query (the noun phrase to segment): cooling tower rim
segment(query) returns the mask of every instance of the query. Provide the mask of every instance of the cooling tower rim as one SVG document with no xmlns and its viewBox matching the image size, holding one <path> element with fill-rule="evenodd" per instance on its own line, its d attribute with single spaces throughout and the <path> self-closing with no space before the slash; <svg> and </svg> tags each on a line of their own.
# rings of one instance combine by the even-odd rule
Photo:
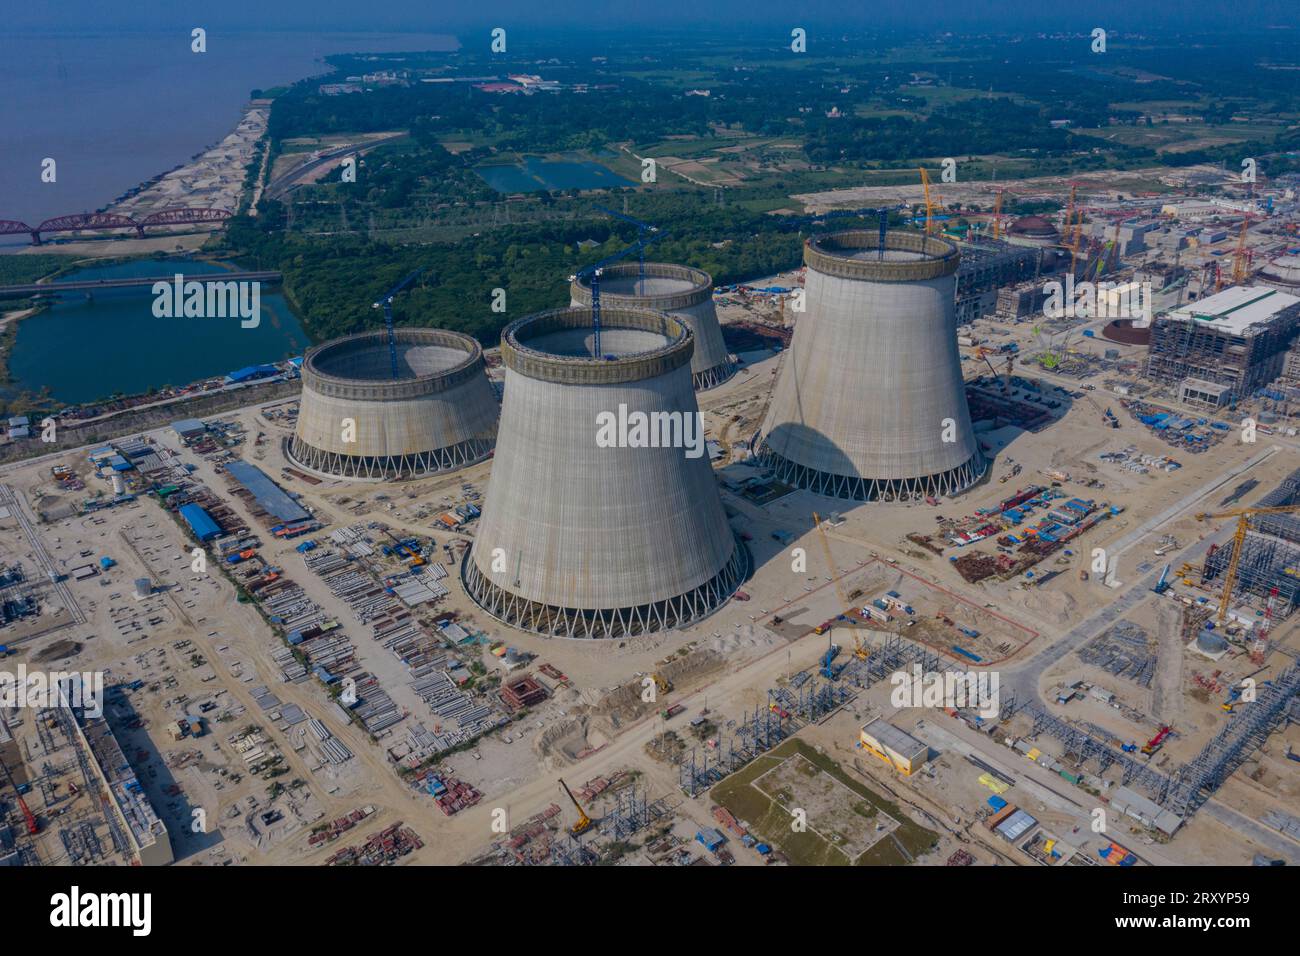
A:
<svg viewBox="0 0 1300 956">
<path fill-rule="evenodd" d="M 593 323 L 593 309 L 578 307 L 547 310 L 513 321 L 503 331 L 500 350 L 503 364 L 511 371 L 536 380 L 565 384 L 603 385 L 649 380 L 689 364 L 694 351 L 694 333 L 684 321 L 664 312 L 646 309 L 606 308 L 603 304 L 600 312 L 602 330 L 619 329 L 645 331 L 663 335 L 667 341 L 659 347 L 610 359 L 588 356 L 559 355 L 530 346 L 526 340 L 532 336 L 570 329 L 590 328 Z"/>
<path fill-rule="evenodd" d="M 602 303 L 610 302 L 629 307 L 638 307 L 669 312 L 688 308 L 712 299 L 713 277 L 708 273 L 697 268 L 662 262 L 645 262 L 645 277 L 678 279 L 693 283 L 690 289 L 664 294 L 639 294 L 601 292 Z M 591 298 L 590 276 L 577 276 L 571 282 L 571 298 L 589 306 Z M 614 277 L 639 276 L 641 264 L 627 262 L 604 267 L 601 271 L 604 278 Z"/>
<path fill-rule="evenodd" d="M 447 391 L 484 372 L 485 365 L 480 344 L 470 336 L 449 330 L 428 328 L 402 328 L 393 330 L 397 345 L 438 346 L 466 352 L 464 359 L 448 368 L 424 374 L 393 380 L 353 377 L 322 371 L 318 363 L 324 357 L 356 350 L 363 346 L 387 348 L 387 334 L 385 330 L 372 330 L 328 341 L 309 350 L 304 357 L 301 373 L 304 388 L 328 397 L 362 401 L 378 401 L 408 399 Z"/>
<path fill-rule="evenodd" d="M 804 261 L 808 268 L 830 277 L 877 282 L 913 282 L 939 278 L 956 273 L 960 263 L 960 251 L 954 242 L 913 231 L 895 230 L 885 233 L 885 249 L 918 253 L 924 258 L 908 261 L 860 259 L 844 253 L 848 251 L 868 251 L 879 249 L 879 233 L 874 230 L 848 230 L 808 238 L 804 246 Z"/>
</svg>

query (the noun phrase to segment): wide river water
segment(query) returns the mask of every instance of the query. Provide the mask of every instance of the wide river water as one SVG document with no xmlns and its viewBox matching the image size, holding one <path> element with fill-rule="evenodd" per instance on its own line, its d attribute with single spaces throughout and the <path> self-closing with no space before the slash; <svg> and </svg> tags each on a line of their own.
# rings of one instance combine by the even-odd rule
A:
<svg viewBox="0 0 1300 956">
<path fill-rule="evenodd" d="M 458 45 L 454 37 L 433 34 L 309 33 L 209 33 L 206 54 L 191 53 L 189 31 L 162 33 L 25 33 L 0 29 L 0 123 L 4 141 L 0 154 L 0 217 L 35 224 L 46 218 L 101 208 L 135 185 L 187 161 L 233 130 L 252 91 L 286 84 L 326 71 L 322 57 L 336 53 L 451 50 Z M 41 182 L 41 162 L 46 157 L 57 160 L 57 182 Z M 26 237 L 4 237 L 5 245 L 25 245 Z"/>
<path fill-rule="evenodd" d="M 5 141 L 0 153 L 0 218 L 36 223 L 50 217 L 102 208 L 128 189 L 182 163 L 223 138 L 236 126 L 251 91 L 286 84 L 326 71 L 322 57 L 335 53 L 455 50 L 455 37 L 424 33 L 209 33 L 206 54 L 191 53 L 188 32 L 35 33 L 0 30 L 0 124 Z M 13 385 L 38 391 L 46 387 L 62 402 L 75 403 L 193 381 L 301 353 L 308 340 L 282 295 L 266 293 L 262 298 L 262 323 L 257 329 L 241 329 L 238 319 L 156 319 L 149 288 L 63 297 L 50 310 L 21 322 L 8 366 Z M 175 264 L 151 260 L 81 271 L 67 278 L 173 274 Z M 57 159 L 57 182 L 40 182 L 41 160 Z M 25 236 L 0 238 L 0 252 L 14 252 L 28 243 Z M 186 261 L 183 271 L 212 271 L 213 267 Z"/>
</svg>

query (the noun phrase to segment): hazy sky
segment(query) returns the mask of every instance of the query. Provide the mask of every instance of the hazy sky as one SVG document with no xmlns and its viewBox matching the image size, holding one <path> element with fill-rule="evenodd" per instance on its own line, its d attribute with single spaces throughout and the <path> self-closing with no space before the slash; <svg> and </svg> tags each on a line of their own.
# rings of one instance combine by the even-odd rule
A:
<svg viewBox="0 0 1300 956">
<path fill-rule="evenodd" d="M 440 32 L 499 25 L 572 27 L 629 25 L 702 26 L 742 30 L 773 25 L 842 24 L 846 26 L 912 27 L 927 33 L 948 29 L 1002 31 L 1072 29 L 1096 26 L 1118 29 L 1228 27 L 1243 31 L 1281 25 L 1300 26 L 1300 0 L 1089 0 L 1085 4 L 1058 0 L 778 0 L 487 0 L 478 3 L 467 0 L 3 0 L 0 16 L 6 29 L 51 31 L 178 28 L 308 30 L 402 30 Z"/>
</svg>

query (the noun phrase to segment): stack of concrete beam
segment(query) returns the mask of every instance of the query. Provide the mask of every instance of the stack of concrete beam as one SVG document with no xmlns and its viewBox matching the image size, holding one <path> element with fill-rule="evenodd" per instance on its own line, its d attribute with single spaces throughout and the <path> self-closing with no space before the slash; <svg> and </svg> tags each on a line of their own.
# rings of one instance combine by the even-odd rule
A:
<svg viewBox="0 0 1300 956">
<path fill-rule="evenodd" d="M 805 245 L 805 312 L 799 317 L 764 424 L 752 443 L 756 457 L 782 481 L 832 497 L 860 500 L 901 500 L 960 493 L 980 478 L 987 467 L 971 425 L 957 344 L 954 299 L 959 252 L 951 242 L 905 231 L 888 232 L 882 249 L 876 231 L 852 231 L 809 239 Z"/>
<path fill-rule="evenodd" d="M 731 533 L 707 456 L 690 371 L 695 336 L 683 321 L 665 313 L 602 307 L 600 343 L 596 349 L 591 309 L 554 310 L 518 320 L 504 330 L 501 352 L 506 371 L 505 397 L 496 453 L 476 540 L 462 567 L 462 580 L 470 596 L 491 615 L 513 626 L 557 637 L 621 638 L 685 625 L 712 612 L 732 594 L 748 570 L 748 554 Z M 631 423 L 642 413 L 651 425 L 638 441 L 631 427 L 613 443 L 601 438 L 601 423 L 613 417 Z"/>
</svg>

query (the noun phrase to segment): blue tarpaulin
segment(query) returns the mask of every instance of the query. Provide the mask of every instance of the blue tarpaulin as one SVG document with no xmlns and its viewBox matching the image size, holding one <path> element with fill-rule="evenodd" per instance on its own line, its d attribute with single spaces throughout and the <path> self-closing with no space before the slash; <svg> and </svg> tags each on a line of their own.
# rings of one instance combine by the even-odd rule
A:
<svg viewBox="0 0 1300 956">
<path fill-rule="evenodd" d="M 310 517 L 307 511 L 299 505 L 261 470 L 245 462 L 233 461 L 226 465 L 227 473 L 249 491 L 264 510 L 280 521 L 288 523 L 301 521 Z"/>
</svg>

